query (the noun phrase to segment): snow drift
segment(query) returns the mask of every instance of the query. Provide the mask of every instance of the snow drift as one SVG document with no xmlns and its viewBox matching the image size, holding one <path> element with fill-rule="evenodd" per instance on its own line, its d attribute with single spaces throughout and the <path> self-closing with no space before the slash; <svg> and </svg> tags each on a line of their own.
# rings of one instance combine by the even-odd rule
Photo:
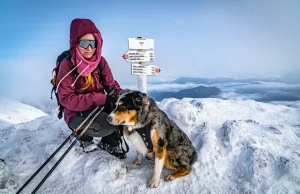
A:
<svg viewBox="0 0 300 194">
<path fill-rule="evenodd" d="M 89 154 L 82 153 L 78 146 L 74 147 L 40 189 L 39 193 L 80 193 L 84 194 L 99 193 L 300 193 L 300 108 L 281 105 L 261 103 L 251 100 L 192 99 L 187 97 L 181 100 L 171 98 L 163 100 L 159 105 L 168 115 L 172 119 L 185 131 L 192 141 L 198 152 L 198 160 L 193 167 L 191 175 L 167 183 L 163 179 L 172 172 L 166 169 L 163 170 L 159 187 L 155 189 L 147 188 L 147 181 L 151 178 L 154 165 L 154 161 L 144 160 L 141 166 L 131 164 L 135 158 L 135 151 L 129 142 L 130 151 L 126 160 L 119 160 L 105 152 L 100 150 Z M 17 124 L 0 130 L 0 158 L 4 159 L 9 172 L 14 176 L 13 184 L 0 189 L 0 193 L 15 193 L 64 140 L 71 132 L 62 120 L 58 120 L 56 114 L 38 118 L 26 123 Z M 38 183 L 58 159 L 62 152 L 60 152 L 31 183 L 28 187 L 24 189 L 24 193 L 31 193 Z"/>
</svg>

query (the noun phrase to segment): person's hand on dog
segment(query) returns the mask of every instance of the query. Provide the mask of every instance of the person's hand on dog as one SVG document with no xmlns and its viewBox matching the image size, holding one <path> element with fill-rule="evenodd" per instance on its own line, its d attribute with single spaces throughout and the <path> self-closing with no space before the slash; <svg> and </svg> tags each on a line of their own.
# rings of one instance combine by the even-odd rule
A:
<svg viewBox="0 0 300 194">
<path fill-rule="evenodd" d="M 114 110 L 116 101 L 117 101 L 117 99 L 116 95 L 112 94 L 113 95 L 107 95 L 106 97 L 105 106 L 104 104 L 104 109 L 103 111 L 107 113 L 110 113 Z"/>
</svg>

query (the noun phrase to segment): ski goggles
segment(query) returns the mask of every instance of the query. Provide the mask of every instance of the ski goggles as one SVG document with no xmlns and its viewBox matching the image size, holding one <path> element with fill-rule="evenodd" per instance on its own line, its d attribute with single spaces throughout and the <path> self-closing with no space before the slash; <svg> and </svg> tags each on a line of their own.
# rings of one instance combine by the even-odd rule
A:
<svg viewBox="0 0 300 194">
<path fill-rule="evenodd" d="M 79 40 L 78 43 L 79 46 L 86 49 L 89 47 L 90 44 L 91 48 L 93 48 L 93 49 L 97 47 L 97 43 L 96 40 Z"/>
</svg>

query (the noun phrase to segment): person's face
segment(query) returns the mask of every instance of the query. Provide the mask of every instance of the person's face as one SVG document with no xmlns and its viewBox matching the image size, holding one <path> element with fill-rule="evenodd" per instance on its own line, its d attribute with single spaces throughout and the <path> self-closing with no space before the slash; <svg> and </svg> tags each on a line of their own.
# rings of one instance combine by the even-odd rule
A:
<svg viewBox="0 0 300 194">
<path fill-rule="evenodd" d="M 92 57 L 94 54 L 96 50 L 96 47 L 92 48 L 89 44 L 87 48 L 83 48 L 86 47 L 88 43 L 87 44 L 86 42 L 84 47 L 80 46 L 80 42 L 79 44 L 79 50 L 81 53 L 83 57 L 88 59 Z M 88 34 L 86 34 L 79 39 L 79 41 L 84 40 L 88 40 L 95 41 L 95 37 L 90 33 Z M 96 46 L 97 44 L 95 43 L 94 45 Z"/>
</svg>

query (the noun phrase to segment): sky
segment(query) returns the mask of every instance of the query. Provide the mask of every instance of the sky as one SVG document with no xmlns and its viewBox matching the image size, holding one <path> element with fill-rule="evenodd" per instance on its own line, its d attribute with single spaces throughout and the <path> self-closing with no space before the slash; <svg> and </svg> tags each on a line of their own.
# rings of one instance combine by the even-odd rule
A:
<svg viewBox="0 0 300 194">
<path fill-rule="evenodd" d="M 0 51 L 0 93 L 12 97 L 29 96 L 50 96 L 51 85 L 50 81 L 57 56 L 63 51 L 69 49 L 69 30 L 71 21 L 75 18 L 90 18 L 96 25 L 104 38 L 103 55 L 107 60 L 117 81 L 122 85 L 137 82 L 137 76 L 131 74 L 131 64 L 125 61 L 122 56 L 128 49 L 128 39 L 140 36 L 154 39 L 155 55 L 155 63 L 162 71 L 156 76 L 148 76 L 148 81 L 153 81 L 171 79 L 182 76 L 201 77 L 236 77 L 240 78 L 251 77 L 282 77 L 298 79 L 300 71 L 300 0 L 232 0 L 224 1 L 218 0 L 204 1 L 188 0 L 184 1 L 172 0 L 160 1 L 156 0 L 148 1 L 60 1 L 56 0 L 50 1 L 0 0 L 0 34 L 1 38 Z"/>
</svg>

